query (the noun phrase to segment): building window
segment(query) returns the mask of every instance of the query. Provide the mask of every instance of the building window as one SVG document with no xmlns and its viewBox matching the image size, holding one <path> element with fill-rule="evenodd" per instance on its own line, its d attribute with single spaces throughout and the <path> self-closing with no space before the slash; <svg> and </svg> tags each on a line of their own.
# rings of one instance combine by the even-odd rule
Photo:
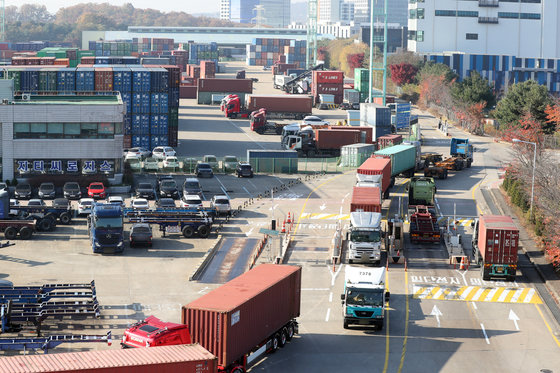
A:
<svg viewBox="0 0 560 373">
<path fill-rule="evenodd" d="M 498 17 L 501 18 L 518 19 L 519 17 L 519 13 L 509 12 L 498 12 Z"/>
<path fill-rule="evenodd" d="M 534 19 L 538 20 L 541 19 L 541 14 L 539 13 L 520 13 L 520 18 L 523 19 Z"/>
<path fill-rule="evenodd" d="M 80 138 L 80 124 L 78 123 L 65 123 L 64 126 L 64 137 L 65 139 L 69 139 Z"/>
<path fill-rule="evenodd" d="M 31 122 L 30 127 L 31 138 L 38 138 L 43 139 L 47 137 L 46 124 L 47 123 L 32 123 Z"/>
<path fill-rule="evenodd" d="M 64 136 L 64 127 L 62 123 L 48 123 L 47 126 L 47 138 L 63 138 Z"/>
<path fill-rule="evenodd" d="M 478 40 L 478 34 L 476 33 L 467 33 L 466 36 L 466 40 Z"/>
<path fill-rule="evenodd" d="M 86 139 L 106 139 L 114 138 L 114 134 L 122 134 L 122 123 L 34 123 L 14 123 L 14 127 L 13 139 L 62 139 L 60 138 L 71 139 L 79 138 Z"/>
<path fill-rule="evenodd" d="M 521 0 L 521 3 L 541 3 L 541 0 Z"/>
<path fill-rule="evenodd" d="M 28 123 L 14 123 L 14 137 L 15 139 L 19 139 L 30 138 L 30 124 Z"/>
<path fill-rule="evenodd" d="M 476 11 L 457 11 L 457 16 L 460 17 L 478 17 L 478 12 Z"/>
<path fill-rule="evenodd" d="M 435 10 L 435 16 L 444 16 L 455 17 L 457 16 L 457 12 L 453 10 Z"/>
</svg>

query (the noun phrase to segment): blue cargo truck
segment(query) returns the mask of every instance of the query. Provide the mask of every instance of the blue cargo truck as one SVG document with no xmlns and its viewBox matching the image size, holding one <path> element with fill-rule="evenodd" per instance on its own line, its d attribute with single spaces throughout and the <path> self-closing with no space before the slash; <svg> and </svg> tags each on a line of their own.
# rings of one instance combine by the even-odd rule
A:
<svg viewBox="0 0 560 373">
<path fill-rule="evenodd" d="M 472 144 L 469 143 L 469 139 L 452 138 L 450 146 L 450 153 L 451 157 L 456 157 L 463 161 L 463 167 L 470 168 L 473 161 L 473 154 L 474 150 Z"/>
<path fill-rule="evenodd" d="M 95 203 L 88 218 L 88 231 L 94 253 L 122 253 L 124 249 L 123 238 L 123 214 L 122 207 L 117 204 L 109 204 Z"/>
</svg>

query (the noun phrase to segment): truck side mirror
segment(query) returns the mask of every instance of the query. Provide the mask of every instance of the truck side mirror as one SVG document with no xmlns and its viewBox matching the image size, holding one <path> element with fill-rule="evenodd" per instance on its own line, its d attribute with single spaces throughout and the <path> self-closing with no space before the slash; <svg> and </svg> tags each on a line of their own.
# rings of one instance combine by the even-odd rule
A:
<svg viewBox="0 0 560 373">
<path fill-rule="evenodd" d="M 390 292 L 386 292 L 385 295 L 385 301 L 388 301 L 390 297 Z"/>
<path fill-rule="evenodd" d="M 475 223 L 473 220 L 470 224 L 471 227 L 474 227 Z"/>
<path fill-rule="evenodd" d="M 342 295 L 340 297 L 343 302 L 345 298 L 344 294 L 340 294 Z"/>
</svg>

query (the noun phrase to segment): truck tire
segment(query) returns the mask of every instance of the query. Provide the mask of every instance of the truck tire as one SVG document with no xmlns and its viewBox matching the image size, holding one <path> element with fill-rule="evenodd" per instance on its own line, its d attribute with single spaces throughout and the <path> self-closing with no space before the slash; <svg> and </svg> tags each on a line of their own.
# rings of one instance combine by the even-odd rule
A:
<svg viewBox="0 0 560 373">
<path fill-rule="evenodd" d="M 345 329 L 349 329 L 349 324 L 347 320 L 344 320 L 343 327 Z"/>
<path fill-rule="evenodd" d="M 30 227 L 24 226 L 19 231 L 19 233 L 20 239 L 25 240 L 27 240 L 31 238 L 33 233 L 32 229 Z"/>
<path fill-rule="evenodd" d="M 290 341 L 293 337 L 295 333 L 295 329 L 293 323 L 290 322 L 285 328 L 286 328 L 286 333 L 287 341 Z"/>
<path fill-rule="evenodd" d="M 186 225 L 188 226 L 183 227 L 182 232 L 183 236 L 186 238 L 191 238 L 193 236 L 194 232 L 194 231 L 193 227 Z"/>
<path fill-rule="evenodd" d="M 52 219 L 45 217 L 44 217 L 37 222 L 37 226 L 38 230 L 43 231 L 52 231 L 54 228 L 53 224 Z"/>
<path fill-rule="evenodd" d="M 280 346 L 280 338 L 279 333 L 277 333 L 272 337 L 271 342 L 271 346 L 270 353 L 275 353 L 273 352 L 277 351 Z"/>
<path fill-rule="evenodd" d="M 279 347 L 280 346 L 281 348 L 285 346 L 287 342 L 287 331 L 285 327 L 280 331 Z"/>
<path fill-rule="evenodd" d="M 210 231 L 209 227 L 205 225 L 200 225 L 202 226 L 199 226 L 197 231 L 199 236 L 203 238 L 207 238 L 209 236 L 210 232 Z"/>
<path fill-rule="evenodd" d="M 471 168 L 472 161 L 468 160 L 466 164 L 466 166 L 467 168 Z"/>
<path fill-rule="evenodd" d="M 237 115 L 237 113 L 233 113 L 231 114 L 230 115 L 231 120 L 232 119 L 236 119 Z"/>
<path fill-rule="evenodd" d="M 4 232 L 4 235 L 7 240 L 14 240 L 17 236 L 17 231 L 15 227 L 10 226 L 6 228 Z"/>
<path fill-rule="evenodd" d="M 237 366 L 231 369 L 230 373 L 245 373 L 245 372 L 244 368 L 240 366 Z"/>
<path fill-rule="evenodd" d="M 313 158 L 317 155 L 316 154 L 314 150 L 308 150 L 307 153 L 307 157 L 309 158 Z"/>
<path fill-rule="evenodd" d="M 69 213 L 67 212 L 63 212 L 59 217 L 60 222 L 65 225 L 66 225 L 70 224 L 71 220 L 71 217 Z"/>
</svg>

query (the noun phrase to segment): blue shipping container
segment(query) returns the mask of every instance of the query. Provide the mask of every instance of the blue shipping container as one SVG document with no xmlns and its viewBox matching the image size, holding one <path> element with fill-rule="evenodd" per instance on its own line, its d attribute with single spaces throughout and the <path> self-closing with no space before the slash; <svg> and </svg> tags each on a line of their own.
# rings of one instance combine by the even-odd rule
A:
<svg viewBox="0 0 560 373">
<path fill-rule="evenodd" d="M 57 71 L 57 91 L 76 91 L 76 86 L 75 82 L 76 80 L 76 68 L 62 68 Z"/>
<path fill-rule="evenodd" d="M 94 91 L 94 85 L 95 81 L 94 74 L 94 68 L 77 68 L 76 73 L 76 91 Z"/>
<path fill-rule="evenodd" d="M 122 67 L 114 67 L 113 70 L 113 89 L 122 93 L 125 92 L 132 92 L 132 72 L 130 68 Z"/>
<path fill-rule="evenodd" d="M 121 96 L 126 109 L 126 113 L 129 114 L 133 113 L 132 112 L 132 96 L 130 92 L 121 92 Z"/>
<path fill-rule="evenodd" d="M 150 92 L 151 76 L 150 71 L 145 68 L 132 68 L 132 92 Z"/>
<path fill-rule="evenodd" d="M 27 92 L 37 92 L 39 88 L 39 69 L 27 69 L 22 71 L 21 72 L 20 77 L 21 81 L 20 85 L 22 91 Z"/>
<path fill-rule="evenodd" d="M 150 92 L 168 92 L 168 81 L 169 79 L 167 70 L 163 68 L 150 68 L 149 70 L 151 79 L 150 84 Z"/>
</svg>

